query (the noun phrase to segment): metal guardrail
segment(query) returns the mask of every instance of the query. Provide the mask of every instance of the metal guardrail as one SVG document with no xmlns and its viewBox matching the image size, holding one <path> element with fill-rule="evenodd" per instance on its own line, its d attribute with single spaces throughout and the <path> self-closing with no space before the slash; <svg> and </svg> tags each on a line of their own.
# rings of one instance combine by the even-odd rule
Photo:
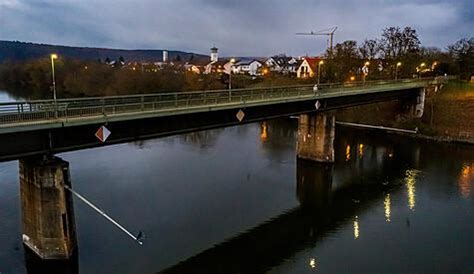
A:
<svg viewBox="0 0 474 274">
<path fill-rule="evenodd" d="M 338 94 L 363 89 L 361 93 L 368 92 L 377 88 L 389 86 L 403 88 L 416 83 L 420 85 L 437 84 L 436 80 L 432 78 L 422 78 L 420 79 L 405 79 L 386 81 L 373 81 L 329 84 L 320 84 L 316 91 L 313 85 L 270 87 L 249 89 L 215 90 L 207 91 L 164 93 L 137 95 L 60 99 L 56 101 L 52 100 L 40 100 L 0 103 L 0 126 L 7 127 L 19 124 L 31 124 L 54 120 L 65 121 L 74 118 L 97 116 L 110 116 L 120 114 L 130 114 L 151 111 L 177 110 L 195 107 L 216 106 L 230 104 L 244 105 L 251 102 L 268 101 L 278 99 L 289 99 L 318 94 Z"/>
</svg>

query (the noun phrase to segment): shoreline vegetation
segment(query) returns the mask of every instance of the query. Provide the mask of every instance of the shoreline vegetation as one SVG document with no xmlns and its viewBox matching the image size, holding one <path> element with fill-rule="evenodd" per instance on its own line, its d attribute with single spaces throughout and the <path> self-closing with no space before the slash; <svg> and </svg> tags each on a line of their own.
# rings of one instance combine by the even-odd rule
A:
<svg viewBox="0 0 474 274">
<path fill-rule="evenodd" d="M 397 132 L 392 133 L 397 134 L 436 141 L 449 142 L 456 142 L 470 144 L 474 144 L 474 83 L 460 80 L 451 80 L 441 89 L 437 92 L 427 96 L 425 102 L 424 113 L 421 118 L 414 118 L 409 115 L 404 114 L 400 114 L 403 107 L 399 102 L 387 102 L 349 108 L 335 112 L 337 120 L 346 122 L 359 123 L 413 130 L 418 129 L 418 134 L 412 134 Z"/>
</svg>

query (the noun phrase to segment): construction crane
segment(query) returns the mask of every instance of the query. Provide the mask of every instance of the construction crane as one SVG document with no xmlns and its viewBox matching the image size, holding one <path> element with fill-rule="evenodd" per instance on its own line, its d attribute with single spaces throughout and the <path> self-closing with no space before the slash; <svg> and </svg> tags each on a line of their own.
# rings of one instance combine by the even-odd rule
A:
<svg viewBox="0 0 474 274">
<path fill-rule="evenodd" d="M 296 33 L 296 35 L 315 35 L 313 36 L 322 35 L 326 35 L 330 37 L 330 52 L 332 52 L 333 46 L 333 38 L 334 34 L 338 27 L 336 27 L 338 26 L 330 28 L 321 30 L 316 32 L 312 31 L 307 33 Z"/>
</svg>

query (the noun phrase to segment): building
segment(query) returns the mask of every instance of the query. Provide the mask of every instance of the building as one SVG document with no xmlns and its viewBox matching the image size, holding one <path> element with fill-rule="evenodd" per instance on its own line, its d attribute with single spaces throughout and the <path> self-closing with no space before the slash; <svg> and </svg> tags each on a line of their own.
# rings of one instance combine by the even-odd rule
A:
<svg viewBox="0 0 474 274">
<path fill-rule="evenodd" d="M 222 68 L 223 64 L 219 63 L 218 58 L 218 47 L 217 49 L 214 45 L 210 50 L 211 51 L 210 56 L 210 62 L 206 65 L 204 66 L 203 73 L 206 74 L 218 72 L 223 69 Z"/>
<path fill-rule="evenodd" d="M 163 50 L 163 55 L 162 60 L 163 58 L 162 62 L 164 63 L 167 63 L 168 61 L 168 52 L 167 50 Z"/>
<path fill-rule="evenodd" d="M 243 58 L 245 59 L 238 60 L 232 67 L 232 73 L 240 74 L 259 75 L 260 73 L 260 69 L 263 65 L 260 61 L 253 59 L 249 59 Z"/>
<path fill-rule="evenodd" d="M 215 73 L 226 73 L 228 74 L 230 70 L 230 61 L 228 60 L 221 60 L 219 61 L 215 61 L 211 62 L 204 67 L 204 74 Z"/>
<path fill-rule="evenodd" d="M 304 57 L 296 72 L 298 78 L 306 78 L 313 77 L 317 74 L 318 66 L 319 63 L 322 59 L 318 57 Z"/>
<path fill-rule="evenodd" d="M 218 47 L 217 49 L 214 45 L 210 50 L 211 50 L 211 56 L 210 54 L 211 62 L 216 61 L 217 63 L 218 59 Z"/>
<path fill-rule="evenodd" d="M 194 72 L 192 73 L 200 74 L 201 72 L 201 67 L 195 64 L 186 63 L 184 66 L 184 69 L 187 71 Z"/>
<path fill-rule="evenodd" d="M 270 71 L 284 74 L 295 73 L 296 73 L 298 61 L 294 58 L 283 55 L 276 55 L 278 56 L 273 56 L 266 59 L 264 63 L 268 67 Z"/>
</svg>

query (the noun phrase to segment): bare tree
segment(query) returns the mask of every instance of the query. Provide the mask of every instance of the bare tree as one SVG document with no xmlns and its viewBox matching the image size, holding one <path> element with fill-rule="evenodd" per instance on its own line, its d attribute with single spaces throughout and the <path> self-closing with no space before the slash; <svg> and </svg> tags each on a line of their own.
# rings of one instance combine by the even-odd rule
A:
<svg viewBox="0 0 474 274">
<path fill-rule="evenodd" d="M 416 53 L 419 51 L 420 43 L 418 36 L 415 30 L 410 27 L 405 27 L 403 30 L 399 27 L 390 27 L 384 29 L 382 33 L 382 38 L 379 42 L 379 46 L 383 55 L 384 59 L 394 59 L 402 57 L 407 55 L 411 53 Z"/>
<path fill-rule="evenodd" d="M 474 38 L 464 38 L 459 40 L 455 43 L 449 46 L 448 45 L 448 49 L 449 53 L 456 62 L 460 73 L 462 78 L 468 78 L 474 75 Z"/>
<path fill-rule="evenodd" d="M 359 48 L 359 52 L 362 58 L 365 59 L 375 59 L 379 52 L 380 52 L 380 48 L 378 43 L 376 40 L 372 39 L 367 40 L 367 38 Z"/>
</svg>

